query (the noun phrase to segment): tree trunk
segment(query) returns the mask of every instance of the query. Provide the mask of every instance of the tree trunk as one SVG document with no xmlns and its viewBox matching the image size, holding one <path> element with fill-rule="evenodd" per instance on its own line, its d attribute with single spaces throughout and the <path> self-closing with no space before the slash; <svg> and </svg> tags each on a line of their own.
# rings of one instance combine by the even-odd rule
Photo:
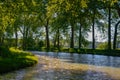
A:
<svg viewBox="0 0 120 80">
<path fill-rule="evenodd" d="M 54 38 L 54 47 L 56 47 L 56 43 L 57 39 L 56 40 L 57 36 L 57 31 Z"/>
<path fill-rule="evenodd" d="M 0 48 L 2 45 L 2 34 L 0 32 Z"/>
<path fill-rule="evenodd" d="M 24 25 L 23 32 L 23 41 L 22 46 L 23 50 L 26 50 L 26 30 L 24 29 L 26 29 Z"/>
<path fill-rule="evenodd" d="M 109 6 L 108 10 L 109 8 L 109 12 L 108 23 L 108 50 L 111 50 L 111 8 Z"/>
<path fill-rule="evenodd" d="M 71 39 L 70 48 L 74 48 L 74 27 L 75 26 L 71 25 Z"/>
<path fill-rule="evenodd" d="M 117 10 L 117 11 L 120 18 L 120 9 L 118 5 Z"/>
<path fill-rule="evenodd" d="M 23 38 L 23 48 L 25 51 L 28 47 L 28 40 L 27 42 L 28 38 L 28 33 L 29 27 L 24 27 L 24 31 Z"/>
<path fill-rule="evenodd" d="M 4 45 L 4 38 L 5 40 L 4 34 L 3 34 L 1 42 L 2 44 L 3 47 Z"/>
<path fill-rule="evenodd" d="M 4 44 L 4 35 L 1 31 L 0 33 L 0 46 L 3 46 Z"/>
<path fill-rule="evenodd" d="M 93 40 L 92 45 L 92 49 L 95 49 L 95 10 L 93 11 L 93 15 L 92 24 L 93 22 L 92 29 L 92 42 Z"/>
<path fill-rule="evenodd" d="M 117 37 L 117 29 L 120 22 L 119 20 L 115 26 L 114 38 L 113 43 L 113 48 L 115 51 L 116 47 Z"/>
<path fill-rule="evenodd" d="M 49 31 L 48 27 L 49 21 L 48 18 L 45 26 L 46 36 L 46 46 L 48 50 L 50 48 L 49 35 Z"/>
<path fill-rule="evenodd" d="M 79 50 L 81 47 L 81 41 L 82 43 L 81 39 L 82 35 L 81 33 L 81 29 L 82 25 L 80 25 L 79 30 Z"/>
<path fill-rule="evenodd" d="M 29 31 L 28 33 L 29 29 L 30 28 L 26 26 L 25 37 L 25 44 L 26 44 L 25 48 L 26 50 L 29 46 L 27 45 L 29 44 L 28 40 L 29 34 L 28 36 Z"/>
<path fill-rule="evenodd" d="M 15 34 L 15 46 L 16 50 L 17 48 L 18 44 L 17 46 L 18 43 L 18 39 L 17 28 L 18 27 L 14 26 Z"/>
<path fill-rule="evenodd" d="M 57 44 L 58 50 L 60 47 L 60 43 L 59 39 L 60 35 L 59 30 L 58 28 L 57 35 Z"/>
</svg>

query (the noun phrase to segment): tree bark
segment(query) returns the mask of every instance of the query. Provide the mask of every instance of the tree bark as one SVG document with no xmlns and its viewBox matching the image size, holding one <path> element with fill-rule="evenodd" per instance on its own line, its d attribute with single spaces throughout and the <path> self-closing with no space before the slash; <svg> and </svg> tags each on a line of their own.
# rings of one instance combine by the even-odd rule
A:
<svg viewBox="0 0 120 80">
<path fill-rule="evenodd" d="M 48 27 L 49 21 L 48 18 L 45 26 L 46 36 L 46 46 L 48 50 L 50 48 L 49 35 L 49 28 Z"/>
<path fill-rule="evenodd" d="M 108 50 L 111 50 L 111 8 L 109 6 L 108 11 L 109 9 L 108 21 Z"/>
<path fill-rule="evenodd" d="M 3 46 L 4 46 L 4 35 L 1 31 L 0 33 L 0 47 Z"/>
<path fill-rule="evenodd" d="M 2 45 L 2 35 L 0 31 L 0 48 Z"/>
<path fill-rule="evenodd" d="M 71 39 L 70 48 L 74 48 L 74 27 L 72 23 L 71 28 Z"/>
<path fill-rule="evenodd" d="M 81 33 L 81 29 L 82 25 L 80 25 L 79 30 L 79 50 L 81 47 L 81 41 L 82 43 L 81 39 L 82 35 Z"/>
<path fill-rule="evenodd" d="M 113 43 L 113 48 L 115 51 L 116 47 L 117 37 L 117 29 L 120 22 L 119 20 L 115 26 L 114 38 Z"/>
<path fill-rule="evenodd" d="M 17 46 L 18 43 L 18 39 L 17 28 L 18 27 L 14 26 L 15 34 L 15 46 L 16 50 L 17 48 L 18 44 Z"/>
<path fill-rule="evenodd" d="M 56 43 L 57 39 L 56 40 L 57 36 L 57 31 L 54 38 L 54 47 L 56 47 Z"/>
<path fill-rule="evenodd" d="M 120 9 L 118 5 L 117 10 L 117 11 L 120 18 Z"/>
<path fill-rule="evenodd" d="M 59 41 L 60 37 L 59 39 L 60 35 L 59 30 L 58 28 L 57 35 L 57 46 L 59 50 L 60 46 L 60 39 Z"/>
<path fill-rule="evenodd" d="M 25 48 L 26 50 L 29 46 L 27 45 L 29 44 L 28 40 L 29 34 L 28 36 L 29 31 L 28 33 L 29 29 L 30 28 L 26 26 L 25 37 L 25 44 L 26 44 Z"/>
<path fill-rule="evenodd" d="M 26 47 L 25 40 L 25 27 L 24 25 L 23 31 L 23 35 L 22 46 L 23 50 L 25 50 L 25 45 Z"/>
<path fill-rule="evenodd" d="M 93 15 L 92 24 L 93 22 L 92 29 L 92 42 L 93 40 L 92 45 L 92 49 L 95 49 L 95 10 L 93 11 Z"/>
</svg>

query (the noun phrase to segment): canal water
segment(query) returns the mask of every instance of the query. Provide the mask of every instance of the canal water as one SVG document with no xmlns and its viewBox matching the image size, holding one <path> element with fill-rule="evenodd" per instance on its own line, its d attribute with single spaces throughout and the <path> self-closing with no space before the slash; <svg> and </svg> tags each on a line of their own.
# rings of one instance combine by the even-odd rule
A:
<svg viewBox="0 0 120 80">
<path fill-rule="evenodd" d="M 60 52 L 57 53 L 53 52 L 46 52 L 32 51 L 32 53 L 40 56 L 46 56 L 52 58 L 56 58 L 63 62 L 67 62 L 66 63 L 79 65 L 81 66 L 90 68 L 91 69 L 85 72 L 83 73 L 85 74 L 77 74 L 69 75 L 69 71 L 67 70 L 64 74 L 64 72 L 58 72 L 51 69 L 52 70 L 42 70 L 42 66 L 38 63 L 38 64 L 32 67 L 15 71 L 5 74 L 0 75 L 0 80 L 120 80 L 120 57 L 105 56 L 99 55 L 84 54 L 80 54 L 74 53 L 75 54 Z M 51 64 L 51 66 L 53 61 L 52 60 L 48 62 L 50 63 Z M 62 68 L 63 67 L 65 66 L 61 64 Z M 68 74 L 66 74 L 67 71 L 68 71 Z M 41 61 L 40 59 L 39 61 Z"/>
<path fill-rule="evenodd" d="M 60 59 L 63 61 L 65 61 L 71 63 L 79 63 L 91 65 L 100 66 L 104 66 L 115 67 L 119 67 L 120 69 L 120 57 L 116 57 L 108 56 L 98 55 L 84 54 L 71 53 L 57 52 L 59 53 L 47 52 L 42 52 L 34 51 L 33 53 L 45 56 L 47 56 Z"/>
</svg>

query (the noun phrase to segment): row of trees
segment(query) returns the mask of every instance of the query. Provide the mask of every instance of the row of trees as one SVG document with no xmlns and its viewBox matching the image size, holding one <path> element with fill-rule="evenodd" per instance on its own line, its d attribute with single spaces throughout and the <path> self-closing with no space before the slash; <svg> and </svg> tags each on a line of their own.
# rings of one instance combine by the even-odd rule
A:
<svg viewBox="0 0 120 80">
<path fill-rule="evenodd" d="M 108 39 L 108 49 L 111 49 L 111 43 L 113 40 L 113 49 L 116 49 L 116 45 L 119 38 L 118 37 L 118 31 L 120 31 L 118 26 L 120 22 L 119 20 L 120 14 L 120 2 L 117 0 L 67 0 L 5 0 L 1 0 L 0 3 L 0 45 L 3 45 L 8 44 L 11 39 L 15 40 L 15 41 L 13 46 L 18 47 L 18 43 L 19 43 L 23 44 L 21 45 L 23 49 L 27 49 L 30 46 L 35 46 L 40 47 L 41 43 L 43 45 L 45 44 L 41 41 L 45 42 L 46 47 L 49 49 L 51 45 L 52 45 L 59 48 L 61 46 L 66 45 L 72 48 L 76 48 L 74 47 L 77 46 L 80 48 L 84 48 L 88 42 L 87 37 L 89 36 L 89 32 L 93 33 L 92 34 L 92 48 L 95 49 L 95 41 L 96 43 L 95 34 L 96 36 L 95 30 L 96 30 L 102 34 L 100 35 L 104 36 L 104 38 Z"/>
</svg>

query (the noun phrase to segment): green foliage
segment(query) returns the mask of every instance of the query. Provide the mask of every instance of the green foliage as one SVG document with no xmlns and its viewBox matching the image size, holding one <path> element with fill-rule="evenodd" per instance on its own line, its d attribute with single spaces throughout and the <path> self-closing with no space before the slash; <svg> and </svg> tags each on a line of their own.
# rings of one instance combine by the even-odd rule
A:
<svg viewBox="0 0 120 80">
<path fill-rule="evenodd" d="M 9 49 L 2 46 L 0 48 L 0 57 L 7 58 L 5 57 L 9 57 L 10 53 Z"/>
<path fill-rule="evenodd" d="M 62 52 L 73 53 L 86 54 L 100 55 L 114 56 L 120 56 L 120 50 L 115 50 L 101 49 L 85 49 L 71 48 L 62 48 L 58 49 L 57 47 L 50 48 L 49 51 L 47 48 L 43 47 L 42 48 L 40 51 L 45 51 L 58 52 Z"/>
<path fill-rule="evenodd" d="M 38 42 L 38 47 L 43 47 L 44 46 L 44 42 L 42 40 Z"/>
<path fill-rule="evenodd" d="M 4 53 L 1 54 L 4 54 L 4 56 L 0 56 L 0 73 L 3 73 L 15 70 L 26 67 L 31 66 L 37 63 L 38 59 L 38 58 L 29 52 L 24 52 L 24 51 L 12 48 L 8 49 L 10 50 L 6 49 L 8 50 L 3 50 Z M 6 55 L 5 54 L 8 56 L 4 57 Z M 6 53 L 7 51 L 8 53 Z M 9 54 L 9 57 L 8 55 Z"/>
<path fill-rule="evenodd" d="M 59 51 L 64 52 L 69 52 L 69 48 L 63 48 L 65 47 L 59 49 L 61 50 Z"/>
<path fill-rule="evenodd" d="M 72 31 L 74 34 L 75 35 L 73 39 L 77 41 L 79 41 L 77 39 L 79 35 L 79 27 L 81 27 L 81 39 L 81 44 L 87 44 L 86 36 L 87 38 L 88 36 L 89 31 L 90 32 L 92 23 L 91 25 L 92 18 L 94 14 L 93 10 L 97 11 L 96 12 L 95 17 L 96 22 L 95 23 L 95 28 L 99 28 L 96 26 L 100 26 L 99 29 L 101 28 L 100 22 L 98 21 L 103 21 L 103 24 L 107 25 L 107 20 L 106 15 L 108 15 L 108 11 L 107 10 L 109 7 L 114 8 L 113 11 L 112 15 L 116 15 L 115 8 L 116 3 L 120 2 L 117 0 L 95 0 L 97 1 L 91 0 L 27 0 L 4 0 L 0 1 L 0 12 L 1 10 L 0 17 L 0 44 L 4 44 L 4 46 L 10 46 L 8 47 L 15 46 L 15 40 L 13 43 L 12 41 L 13 35 L 17 33 L 21 33 L 22 35 L 21 39 L 22 45 L 23 47 L 25 44 L 25 49 L 33 50 L 39 48 L 38 49 L 44 46 L 43 42 L 39 42 L 40 38 L 42 40 L 46 39 L 46 35 L 42 34 L 41 36 L 40 32 L 43 32 L 39 30 L 42 28 L 44 34 L 45 32 L 43 29 L 46 26 L 50 27 L 49 28 L 46 32 L 49 32 L 51 43 L 49 44 L 53 45 L 52 42 L 53 39 L 57 42 L 64 45 L 65 41 L 68 45 L 66 46 L 69 46 L 70 40 L 70 27 L 73 26 L 74 26 L 74 30 Z M 102 45 L 103 46 L 99 48 L 101 49 L 106 49 L 106 46 Z M 8 56 L 6 53 L 9 53 L 7 52 L 1 56 L 7 57 Z M 17 42 L 19 43 L 16 42 L 16 44 L 20 45 L 21 48 L 21 43 Z M 68 51 L 73 52 L 75 51 L 71 49 Z M 39 40 L 38 41 L 34 40 L 36 39 L 36 36 Z M 105 29 L 106 29 L 104 25 L 103 27 Z M 61 39 L 62 38 L 67 38 L 65 39 Z M 36 44 L 37 44 L 37 48 L 36 48 Z M 55 39 L 53 38 L 57 38 L 58 39 Z M 58 35 L 57 36 L 57 37 L 54 36 Z M 58 50 L 56 49 L 55 49 L 56 51 Z M 61 41 L 63 40 L 64 42 Z M 41 37 L 42 35 L 42 39 Z M 10 40 L 11 38 L 11 42 Z"/>
<path fill-rule="evenodd" d="M 116 2 L 117 4 L 118 0 L 105 0 L 101 1 L 107 4 L 110 4 L 112 7 Z M 98 0 L 100 1 L 102 0 Z"/>
<path fill-rule="evenodd" d="M 104 43 L 100 43 L 97 47 L 97 49 L 107 49 L 108 47 L 108 43 L 106 42 Z"/>
<path fill-rule="evenodd" d="M 102 43 L 100 43 L 97 47 L 97 49 L 108 49 L 108 43 L 106 42 Z M 112 49 L 112 44 L 111 47 Z"/>
<path fill-rule="evenodd" d="M 74 48 L 69 48 L 69 51 L 70 53 L 75 52 Z"/>
</svg>

